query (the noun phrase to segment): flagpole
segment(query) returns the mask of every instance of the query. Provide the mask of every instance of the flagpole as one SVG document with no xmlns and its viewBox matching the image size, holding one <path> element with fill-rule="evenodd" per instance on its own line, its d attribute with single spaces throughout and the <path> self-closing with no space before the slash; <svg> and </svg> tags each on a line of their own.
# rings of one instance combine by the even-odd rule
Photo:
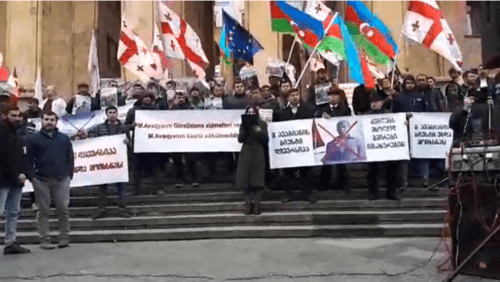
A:
<svg viewBox="0 0 500 282">
<path fill-rule="evenodd" d="M 287 65 L 288 65 L 291 59 L 292 54 L 297 41 L 297 39 L 295 35 L 294 37 L 294 41 L 289 52 L 289 55 L 287 61 Z"/>
<path fill-rule="evenodd" d="M 319 42 L 317 43 L 314 49 L 310 55 L 302 70 L 302 71 L 294 87 L 295 89 L 298 86 L 304 74 L 306 69 L 313 57 L 317 49 L 321 44 L 324 38 Z M 325 34 L 327 32 L 333 23 L 335 19 L 338 15 L 338 12 L 337 12 L 330 22 L 325 30 Z"/>
<path fill-rule="evenodd" d="M 400 48 L 401 40 L 403 36 L 403 30 L 405 26 L 407 18 L 405 15 L 405 19 L 404 21 L 401 29 L 400 34 L 398 41 L 397 48 L 396 56 L 394 61 L 392 69 L 391 82 L 391 88 L 393 88 L 394 82 L 394 75 L 397 64 L 397 61 L 400 54 Z"/>
</svg>

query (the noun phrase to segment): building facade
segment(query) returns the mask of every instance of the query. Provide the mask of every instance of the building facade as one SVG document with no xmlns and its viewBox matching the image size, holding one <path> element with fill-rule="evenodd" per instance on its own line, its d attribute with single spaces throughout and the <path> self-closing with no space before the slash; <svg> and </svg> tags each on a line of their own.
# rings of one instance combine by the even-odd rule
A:
<svg viewBox="0 0 500 282">
<path fill-rule="evenodd" d="M 90 77 L 87 70 L 88 55 L 92 30 L 96 29 L 101 77 L 120 77 L 125 80 L 135 80 L 134 75 L 124 70 L 116 59 L 117 50 L 122 16 L 126 18 L 140 37 L 148 44 L 152 40 L 153 26 L 157 20 L 157 3 L 153 1 L 1 1 L 0 6 L 0 39 L 0 51 L 4 56 L 4 63 L 11 70 L 16 67 L 21 87 L 29 92 L 34 86 L 37 69 L 41 69 L 44 85 L 54 84 L 63 98 L 69 99 L 76 90 L 76 85 L 82 82 L 90 83 Z M 435 76 L 445 76 L 451 65 L 440 56 L 418 44 L 405 40 L 400 33 L 406 11 L 407 1 L 365 1 L 366 5 L 381 18 L 392 32 L 395 40 L 400 47 L 401 53 L 397 64 L 402 71 L 406 69 L 413 74 L 424 73 Z M 254 59 L 254 65 L 259 71 L 259 80 L 268 83 L 264 71 L 267 64 L 271 58 L 287 60 L 293 41 L 292 36 L 272 33 L 268 1 L 245 1 L 235 5 L 236 12 L 240 14 L 242 24 L 254 35 L 264 48 Z M 220 31 L 217 22 L 218 7 L 225 1 L 170 1 L 171 8 L 188 22 L 199 35 L 205 52 L 210 62 L 207 72 L 210 76 L 215 74 L 215 66 L 220 63 L 217 44 Z M 475 5 L 465 1 L 438 1 L 461 49 L 464 59 L 464 69 L 474 68 L 482 64 L 484 48 L 481 35 L 471 33 L 471 25 L 476 26 Z M 177 60 L 173 60 L 171 73 L 173 77 L 187 76 L 190 72 L 187 63 Z M 301 68 L 307 58 L 303 49 L 296 47 L 293 51 L 291 61 L 297 68 Z M 328 1 L 326 5 L 342 14 L 345 8 L 345 1 Z M 232 77 L 232 70 L 221 64 L 221 71 L 224 76 Z M 339 80 L 347 83 L 347 71 L 341 66 Z M 311 75 L 308 71 L 304 77 L 304 85 L 311 82 Z M 303 5 L 305 1 L 290 1 L 297 5 Z M 496 56 L 488 51 L 488 59 Z"/>
</svg>

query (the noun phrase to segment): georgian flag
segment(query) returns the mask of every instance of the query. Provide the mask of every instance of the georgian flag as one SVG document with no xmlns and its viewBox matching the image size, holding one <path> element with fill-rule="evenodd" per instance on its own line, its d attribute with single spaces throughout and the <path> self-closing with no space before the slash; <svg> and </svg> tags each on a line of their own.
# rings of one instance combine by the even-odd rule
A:
<svg viewBox="0 0 500 282">
<path fill-rule="evenodd" d="M 154 26 L 154 36 L 152 46 L 151 55 L 155 64 L 159 66 L 161 69 L 161 73 L 160 77 L 155 77 L 160 80 L 163 79 L 168 79 L 168 60 L 164 51 L 163 44 L 161 39 L 161 35 L 158 28 L 156 24 Z"/>
<path fill-rule="evenodd" d="M 182 19 L 162 2 L 158 2 L 160 15 L 161 27 L 164 38 L 164 46 L 167 56 L 181 59 L 186 58 L 195 76 L 199 79 L 203 79 L 205 76 L 205 68 L 208 66 L 209 62 L 202 48 L 201 42 L 195 31 Z"/>
<path fill-rule="evenodd" d="M 156 77 L 162 75 L 161 66 L 156 66 L 148 48 L 146 46 L 143 40 L 135 34 L 127 22 L 123 18 L 119 44 L 118 48 L 117 57 L 121 64 L 138 77 L 141 81 L 146 82 Z"/>
<path fill-rule="evenodd" d="M 409 38 L 436 52 L 448 60 L 457 70 L 461 70 L 462 60 L 462 55 L 459 46 L 455 39 L 447 22 L 444 18 L 443 11 L 439 9 L 439 8 L 435 0 L 422 0 L 418 1 L 409 1 L 408 7 L 403 28 L 403 34 Z"/>
<path fill-rule="evenodd" d="M 10 101 L 10 103 L 17 103 L 21 93 L 19 85 L 19 82 L 17 74 L 16 68 L 15 66 L 13 72 L 9 77 L 7 84 L 10 88 L 10 91 L 12 94 Z"/>
</svg>

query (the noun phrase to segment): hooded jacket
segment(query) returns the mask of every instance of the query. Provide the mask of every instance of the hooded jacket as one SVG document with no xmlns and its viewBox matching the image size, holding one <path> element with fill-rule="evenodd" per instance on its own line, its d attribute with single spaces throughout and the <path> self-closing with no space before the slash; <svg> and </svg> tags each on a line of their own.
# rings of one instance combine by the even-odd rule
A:
<svg viewBox="0 0 500 282">
<path fill-rule="evenodd" d="M 424 92 L 417 91 L 416 86 L 412 91 L 406 90 L 406 83 L 408 79 L 405 78 L 401 87 L 401 93 L 393 101 L 393 107 L 392 109 L 394 113 L 405 112 L 424 112 L 429 111 L 428 108 L 429 108 L 426 96 L 425 96 Z"/>
</svg>

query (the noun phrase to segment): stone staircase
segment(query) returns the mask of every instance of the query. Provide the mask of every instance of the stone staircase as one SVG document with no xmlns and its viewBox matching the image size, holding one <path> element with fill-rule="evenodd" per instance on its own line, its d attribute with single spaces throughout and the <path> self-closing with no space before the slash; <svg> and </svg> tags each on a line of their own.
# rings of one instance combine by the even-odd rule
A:
<svg viewBox="0 0 500 282">
<path fill-rule="evenodd" d="M 173 240 L 239 238 L 335 237 L 365 237 L 440 236 L 446 214 L 447 192 L 444 188 L 433 191 L 417 188 L 410 188 L 400 194 L 402 201 L 379 200 L 375 201 L 367 201 L 368 192 L 366 188 L 353 188 L 351 194 L 347 196 L 344 192 L 331 190 L 315 192 L 318 202 L 314 204 L 305 201 L 281 202 L 284 192 L 277 190 L 266 190 L 263 196 L 262 215 L 244 215 L 244 195 L 230 184 L 205 184 L 195 188 L 187 184 L 178 190 L 171 185 L 165 185 L 165 193 L 161 195 L 129 197 L 128 209 L 134 216 L 128 219 L 117 217 L 117 199 L 110 185 L 108 200 L 109 217 L 96 220 L 90 219 L 96 210 L 97 200 L 97 188 L 73 188 L 70 207 L 71 235 L 70 239 L 72 243 L 141 241 L 150 240 Z M 27 207 L 22 209 L 18 227 L 18 240 L 22 243 L 38 243 L 38 238 L 35 213 L 31 208 Z M 57 234 L 57 219 L 52 207 L 50 224 L 53 236 Z M 4 229 L 5 222 L 2 218 L 0 228 Z M 381 195 L 386 194 L 382 188 Z"/>
</svg>

